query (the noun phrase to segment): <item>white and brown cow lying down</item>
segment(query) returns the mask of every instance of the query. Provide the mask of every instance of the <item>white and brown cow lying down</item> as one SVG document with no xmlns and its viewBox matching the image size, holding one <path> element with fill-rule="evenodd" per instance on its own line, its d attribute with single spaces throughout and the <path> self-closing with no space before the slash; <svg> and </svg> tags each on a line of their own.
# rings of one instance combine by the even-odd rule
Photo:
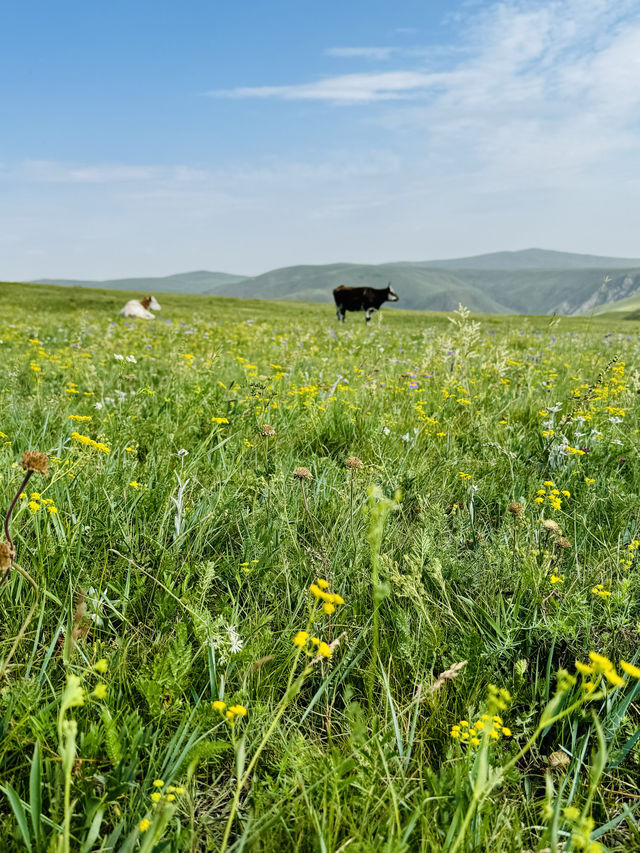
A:
<svg viewBox="0 0 640 853">
<path fill-rule="evenodd" d="M 370 287 L 355 287 L 341 285 L 333 290 L 334 299 L 337 307 L 337 319 L 345 322 L 345 311 L 365 311 L 365 321 L 369 322 L 374 312 L 380 308 L 383 302 L 388 301 L 394 302 L 400 300 L 389 282 L 386 288 L 377 289 Z"/>
<path fill-rule="evenodd" d="M 131 300 L 121 309 L 120 314 L 125 317 L 132 317 L 144 319 L 156 319 L 149 309 L 152 309 L 156 311 L 161 310 L 161 306 L 153 296 L 146 296 L 139 300 Z"/>
</svg>

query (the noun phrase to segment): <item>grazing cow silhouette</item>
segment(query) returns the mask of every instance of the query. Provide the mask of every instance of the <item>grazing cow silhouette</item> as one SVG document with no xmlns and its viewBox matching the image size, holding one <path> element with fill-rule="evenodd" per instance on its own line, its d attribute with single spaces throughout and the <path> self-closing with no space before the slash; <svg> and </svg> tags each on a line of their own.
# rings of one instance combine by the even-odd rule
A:
<svg viewBox="0 0 640 853">
<path fill-rule="evenodd" d="M 341 285 L 333 290 L 334 299 L 337 307 L 337 319 L 345 322 L 345 311 L 365 311 L 365 321 L 369 322 L 374 311 L 378 310 L 385 301 L 395 302 L 400 299 L 389 282 L 387 287 L 379 289 L 368 287 L 353 287 Z"/>
<path fill-rule="evenodd" d="M 151 313 L 150 308 L 156 311 L 160 310 L 161 306 L 153 296 L 147 296 L 139 300 L 131 300 L 121 309 L 120 314 L 126 317 L 134 317 L 144 319 L 155 319 L 155 316 Z"/>
</svg>

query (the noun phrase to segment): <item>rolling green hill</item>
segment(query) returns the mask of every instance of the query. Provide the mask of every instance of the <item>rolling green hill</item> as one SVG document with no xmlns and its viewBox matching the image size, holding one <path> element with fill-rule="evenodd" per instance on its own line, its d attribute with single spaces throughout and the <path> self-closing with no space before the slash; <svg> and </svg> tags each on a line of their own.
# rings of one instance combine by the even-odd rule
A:
<svg viewBox="0 0 640 853">
<path fill-rule="evenodd" d="M 117 279 L 98 281 L 58 279 L 51 278 L 41 279 L 33 283 L 69 286 L 93 287 L 105 289 L 130 290 L 139 291 L 143 293 L 180 292 L 197 294 L 213 292 L 219 287 L 244 280 L 245 276 L 219 272 L 201 271 L 186 272 L 162 277 L 148 277 Z"/>
<path fill-rule="evenodd" d="M 589 314 L 606 311 L 628 312 L 640 307 L 640 260 L 614 258 L 532 249 L 513 252 L 501 252 L 459 259 L 418 262 L 397 262 L 374 265 L 349 263 L 288 266 L 253 277 L 206 271 L 190 272 L 163 277 L 135 278 L 104 281 L 81 281 L 45 279 L 41 283 L 135 291 L 139 293 L 183 293 L 265 299 L 323 302 L 333 302 L 332 291 L 339 284 L 384 287 L 390 281 L 400 295 L 400 308 L 449 312 L 461 302 L 473 311 L 482 313 L 563 314 Z"/>
<path fill-rule="evenodd" d="M 613 267 L 550 269 L 523 269 L 442 268 L 406 263 L 392 263 L 379 265 L 338 264 L 318 266 L 297 266 L 278 269 L 233 285 L 221 287 L 214 292 L 224 295 L 268 299 L 289 299 L 309 301 L 332 301 L 332 289 L 341 284 L 384 287 L 390 280 L 400 297 L 400 304 L 403 308 L 424 310 L 447 311 L 454 309 L 461 302 L 474 311 L 483 313 L 572 314 L 589 313 L 608 302 L 640 292 L 640 273 L 636 270 L 621 271 Z"/>
<path fill-rule="evenodd" d="M 343 263 L 319 266 L 296 266 L 275 270 L 232 286 L 223 286 L 216 291 L 221 295 L 268 299 L 285 299 L 333 302 L 332 290 L 340 284 L 367 285 L 374 287 L 385 287 L 390 280 L 400 296 L 400 306 L 404 308 L 443 311 L 454 309 L 461 301 L 476 311 L 488 313 L 507 313 L 508 309 L 500 302 L 448 270 L 428 270 L 400 264 L 360 265 Z"/>
</svg>

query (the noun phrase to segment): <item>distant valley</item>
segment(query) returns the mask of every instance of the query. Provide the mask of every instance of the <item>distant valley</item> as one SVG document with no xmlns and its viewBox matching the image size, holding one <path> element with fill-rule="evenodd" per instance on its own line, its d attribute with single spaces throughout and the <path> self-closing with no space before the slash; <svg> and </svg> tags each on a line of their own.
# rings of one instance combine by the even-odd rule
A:
<svg viewBox="0 0 640 853">
<path fill-rule="evenodd" d="M 343 263 L 319 265 L 300 265 L 276 269 L 254 277 L 218 272 L 198 271 L 159 277 L 118 279 L 102 281 L 42 279 L 37 282 L 70 286 L 96 287 L 158 294 L 165 292 L 220 295 L 249 298 L 332 302 L 332 289 L 340 284 L 384 287 L 390 280 L 400 296 L 398 307 L 407 309 L 451 311 L 461 302 L 475 312 L 537 314 L 582 314 L 614 311 L 628 314 L 640 310 L 640 260 L 576 254 L 538 249 L 494 253 L 464 258 L 418 262 L 397 262 L 374 265 Z"/>
</svg>

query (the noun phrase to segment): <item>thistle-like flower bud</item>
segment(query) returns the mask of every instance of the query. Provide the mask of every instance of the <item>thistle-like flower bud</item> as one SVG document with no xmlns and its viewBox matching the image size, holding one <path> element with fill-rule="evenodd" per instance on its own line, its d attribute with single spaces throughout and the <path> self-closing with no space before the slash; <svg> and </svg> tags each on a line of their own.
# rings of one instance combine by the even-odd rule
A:
<svg viewBox="0 0 640 853">
<path fill-rule="evenodd" d="M 312 480 L 313 478 L 311 473 L 308 468 L 303 466 L 299 466 L 294 470 L 293 475 L 296 479 L 301 480 Z"/>
<path fill-rule="evenodd" d="M 27 450 L 22 454 L 21 463 L 21 467 L 26 471 L 37 473 L 39 473 L 46 477 L 49 473 L 49 460 L 46 454 L 43 453 L 36 450 Z"/>
<path fill-rule="evenodd" d="M 355 456 L 349 456 L 346 460 L 346 467 L 351 470 L 363 468 L 363 463 L 361 459 Z"/>
<path fill-rule="evenodd" d="M 261 431 L 262 436 L 273 436 L 277 433 L 276 432 L 272 425 L 268 424 L 264 424 L 262 427 L 262 433 Z"/>
<path fill-rule="evenodd" d="M 515 517 L 522 517 L 524 514 L 524 509 L 521 503 L 517 502 L 512 502 L 507 506 L 508 511 Z"/>
</svg>

